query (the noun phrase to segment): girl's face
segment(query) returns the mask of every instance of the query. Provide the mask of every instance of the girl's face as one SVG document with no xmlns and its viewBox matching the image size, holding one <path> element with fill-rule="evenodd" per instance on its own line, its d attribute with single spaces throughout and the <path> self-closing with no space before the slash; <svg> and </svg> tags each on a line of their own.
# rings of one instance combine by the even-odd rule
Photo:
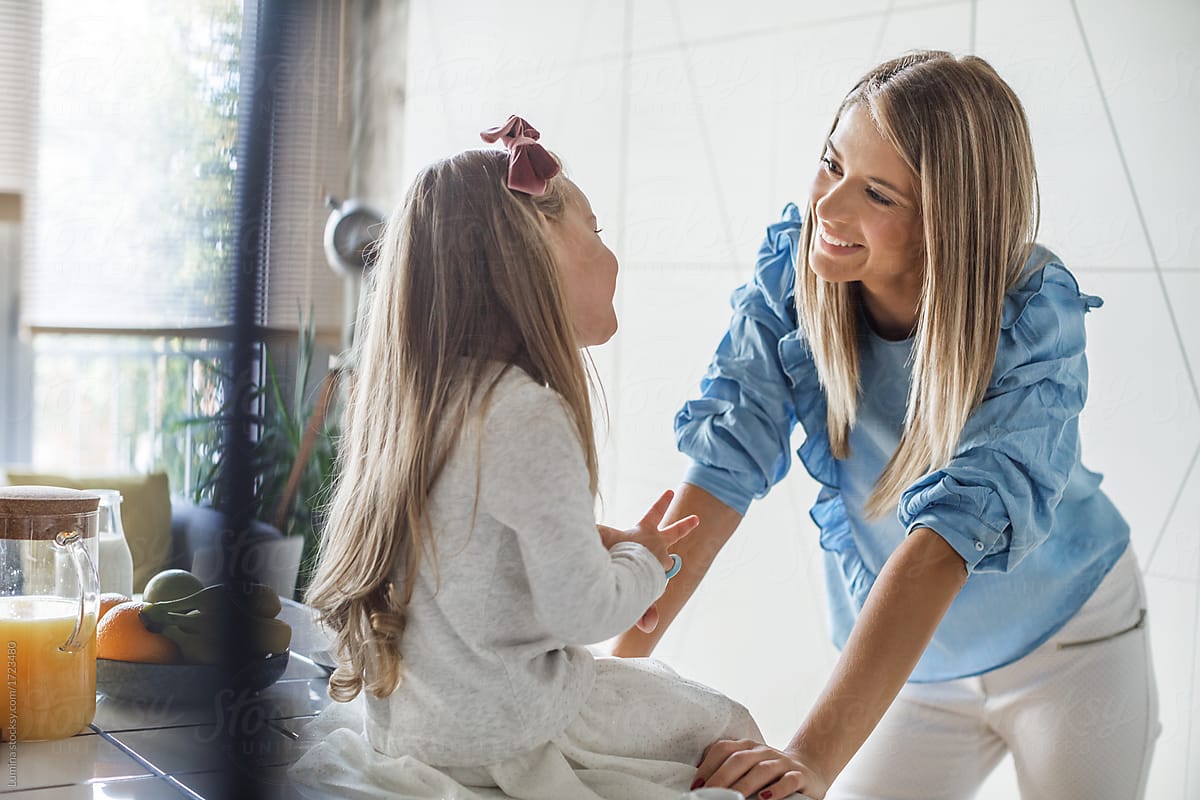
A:
<svg viewBox="0 0 1200 800">
<path fill-rule="evenodd" d="M 616 258 L 600 238 L 596 218 L 586 197 L 580 189 L 568 180 L 564 211 L 559 219 L 546 221 L 547 237 L 558 271 L 569 314 L 574 323 L 577 342 L 580 347 L 603 344 L 616 332 L 618 323 L 613 305 L 618 267 Z"/>
<path fill-rule="evenodd" d="M 810 253 L 810 266 L 817 275 L 829 282 L 861 281 L 866 295 L 909 294 L 914 284 L 919 292 L 922 268 L 922 228 L 916 177 L 892 145 L 880 134 L 866 109 L 858 103 L 844 111 L 827 143 L 812 186 L 811 196 L 817 224 L 814 246 Z"/>
</svg>

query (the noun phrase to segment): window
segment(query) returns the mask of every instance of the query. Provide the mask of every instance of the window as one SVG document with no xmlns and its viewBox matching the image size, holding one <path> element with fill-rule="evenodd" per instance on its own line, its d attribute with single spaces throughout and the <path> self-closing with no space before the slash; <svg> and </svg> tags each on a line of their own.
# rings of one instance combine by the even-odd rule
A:
<svg viewBox="0 0 1200 800">
<path fill-rule="evenodd" d="M 106 2 L 81 7 L 71 0 L 48 0 L 44 3 L 36 182 L 30 206 L 28 250 L 23 284 L 22 319 L 34 331 L 122 331 L 134 333 L 219 328 L 231 321 L 229 253 L 235 245 L 234 218 L 241 21 L 240 2 L 215 0 L 170 5 L 170 15 L 154 2 Z"/>
<path fill-rule="evenodd" d="M 39 469 L 70 474 L 81 470 L 107 473 L 167 471 L 171 486 L 186 494 L 195 486 L 197 466 L 212 450 L 217 429 L 187 425 L 189 419 L 213 415 L 221 405 L 220 375 L 213 368 L 223 354 L 224 344 L 211 340 L 167 337 L 43 334 L 34 339 L 33 462 Z"/>
<path fill-rule="evenodd" d="M 43 0 L 35 181 L 26 200 L 20 322 L 32 338 L 32 439 L 28 454 L 36 468 L 78 472 L 168 470 L 173 492 L 190 495 L 206 446 L 185 419 L 220 408 L 220 358 L 232 321 L 233 255 L 241 245 L 235 212 L 242 47 L 253 47 L 253 19 L 244 22 L 240 0 L 199 0 L 164 5 L 150 0 L 109 0 L 81 6 L 73 0 Z M 344 119 L 338 112 L 342 26 L 337 2 L 289 4 L 278 21 L 288 57 L 271 79 L 278 84 L 270 169 L 270 201 L 266 229 L 245 234 L 264 238 L 267 257 L 258 276 L 263 300 L 256 314 L 265 340 L 271 331 L 295 330 L 301 317 L 312 318 L 319 334 L 335 341 L 341 322 L 341 284 L 325 263 L 321 245 L 325 193 L 345 195 Z"/>
<path fill-rule="evenodd" d="M 43 4 L 35 180 L 28 204 L 20 318 L 32 337 L 32 463 L 40 469 L 65 472 L 167 471 L 174 490 L 187 493 L 200 452 L 193 433 L 178 423 L 205 403 L 217 402 L 218 382 L 203 377 L 221 353 L 215 335 L 231 316 L 228 250 L 232 243 L 241 17 L 240 3 L 222 0 L 176 5 L 168 15 L 151 3 L 102 3 L 82 9 L 75 3 L 51 0 Z"/>
</svg>

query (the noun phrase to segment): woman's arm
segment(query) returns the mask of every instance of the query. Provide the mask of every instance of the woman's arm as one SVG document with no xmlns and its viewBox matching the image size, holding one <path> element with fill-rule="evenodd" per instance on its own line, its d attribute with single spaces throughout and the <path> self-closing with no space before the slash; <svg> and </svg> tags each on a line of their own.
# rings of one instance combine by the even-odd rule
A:
<svg viewBox="0 0 1200 800">
<path fill-rule="evenodd" d="M 941 536 L 926 527 L 914 530 L 886 562 L 871 591 L 847 643 L 821 696 L 787 747 L 781 752 L 752 741 L 721 741 L 709 747 L 696 775 L 706 786 L 734 788 L 749 797 L 765 789 L 780 798 L 799 791 L 819 800 L 879 722 L 918 662 L 940 622 L 968 578 L 963 559 Z"/>
<path fill-rule="evenodd" d="M 650 634 L 634 628 L 621 635 L 614 649 L 614 655 L 625 657 L 640 657 L 649 655 L 671 623 L 698 586 L 720 550 L 728 540 L 742 519 L 741 515 L 704 490 L 685 482 L 676 493 L 674 500 L 663 519 L 663 527 L 691 515 L 696 515 L 700 521 L 699 525 L 671 549 L 683 559 L 682 570 L 669 582 L 666 590 L 656 603 L 659 619 L 657 627 Z"/>
</svg>

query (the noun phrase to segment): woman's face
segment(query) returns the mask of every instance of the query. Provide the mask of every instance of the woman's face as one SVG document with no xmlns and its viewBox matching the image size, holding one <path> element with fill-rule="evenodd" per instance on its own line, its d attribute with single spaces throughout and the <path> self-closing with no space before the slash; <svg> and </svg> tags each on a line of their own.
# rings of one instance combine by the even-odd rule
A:
<svg viewBox="0 0 1200 800">
<path fill-rule="evenodd" d="M 810 253 L 810 266 L 817 275 L 829 282 L 860 281 L 867 293 L 875 295 L 910 295 L 914 286 L 919 294 L 922 266 L 922 227 L 916 178 L 893 146 L 880 133 L 862 104 L 854 104 L 843 113 L 827 143 L 812 186 L 811 196 L 816 219 L 815 243 Z"/>
<path fill-rule="evenodd" d="M 586 197 L 580 189 L 568 181 L 564 211 L 559 219 L 546 222 L 547 237 L 559 274 L 562 289 L 570 317 L 574 323 L 577 342 L 580 347 L 603 344 L 616 332 L 618 323 L 613 305 L 618 267 L 616 258 L 600 238 L 596 218 Z"/>
</svg>

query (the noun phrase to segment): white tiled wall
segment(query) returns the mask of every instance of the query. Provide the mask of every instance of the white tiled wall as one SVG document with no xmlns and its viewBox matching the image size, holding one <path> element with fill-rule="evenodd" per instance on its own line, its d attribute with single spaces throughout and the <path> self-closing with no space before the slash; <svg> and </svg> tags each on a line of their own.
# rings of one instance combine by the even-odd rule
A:
<svg viewBox="0 0 1200 800">
<path fill-rule="evenodd" d="M 1164 724 L 1147 797 L 1200 798 L 1200 395 L 1200 328 L 1193 307 L 1200 298 L 1200 48 L 1200 5 L 1191 0 L 1126 3 L 1119 0 L 857 0 L 822 4 L 789 0 L 637 0 L 603 3 L 587 0 L 493 3 L 464 0 L 412 0 L 403 182 L 425 162 L 479 143 L 476 132 L 517 112 L 533 121 L 588 195 L 623 266 L 617 300 L 623 328 L 613 342 L 595 352 L 609 397 L 612 425 L 604 455 L 605 517 L 617 523 L 633 521 L 660 489 L 677 483 L 684 463 L 672 444 L 671 416 L 693 390 L 726 323 L 728 292 L 747 274 L 763 230 L 787 200 L 803 201 L 821 141 L 839 100 L 863 71 L 883 59 L 918 46 L 975 52 L 989 59 L 1022 97 L 1031 120 L 1041 179 L 1043 240 L 1065 257 L 1086 290 L 1107 300 L 1089 319 L 1092 392 L 1083 421 L 1086 464 L 1107 474 L 1106 486 L 1131 522 L 1147 585 Z M 766 500 L 756 505 L 656 654 L 749 704 L 772 743 L 782 745 L 815 698 L 835 658 L 826 633 L 820 554 L 807 512 L 815 486 L 799 468 Z M 1016 797 L 1011 765 L 1004 762 L 979 797 Z"/>
</svg>

